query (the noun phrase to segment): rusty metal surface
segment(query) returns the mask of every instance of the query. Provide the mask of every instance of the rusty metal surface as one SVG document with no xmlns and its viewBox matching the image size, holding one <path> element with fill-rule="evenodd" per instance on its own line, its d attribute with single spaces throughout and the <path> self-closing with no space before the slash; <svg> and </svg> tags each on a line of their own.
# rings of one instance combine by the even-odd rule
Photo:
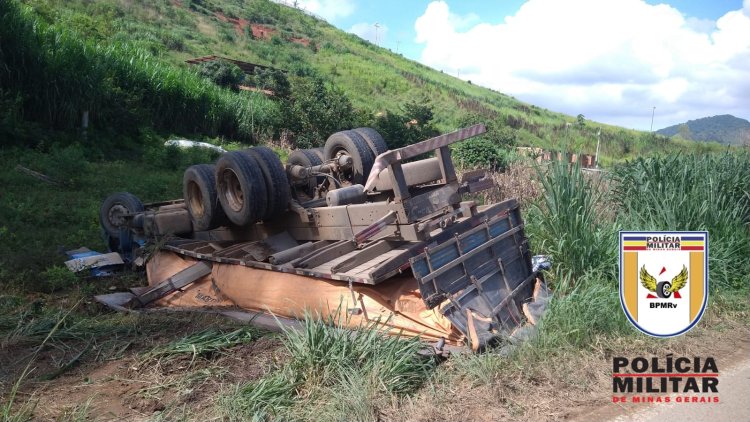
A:
<svg viewBox="0 0 750 422">
<path fill-rule="evenodd" d="M 433 182 L 442 178 L 439 161 L 436 157 L 403 164 L 402 166 L 407 186 L 413 186 Z M 378 174 L 374 186 L 374 190 L 381 192 L 394 189 L 390 177 L 390 170 L 386 168 Z"/>
<path fill-rule="evenodd" d="M 487 220 L 473 229 L 460 231 L 453 237 L 426 248 L 423 254 L 411 259 L 412 270 L 419 284 L 423 299 L 429 308 L 437 308 L 461 331 L 467 335 L 474 349 L 483 348 L 507 336 L 525 322 L 521 305 L 531 298 L 532 289 L 536 274 L 532 269 L 528 243 L 523 232 L 523 224 L 517 202 L 501 214 Z"/>
<path fill-rule="evenodd" d="M 455 142 L 463 140 L 486 133 L 486 129 L 483 123 L 457 130 L 457 131 L 442 135 L 411 145 L 402 148 L 391 150 L 379 155 L 376 159 L 365 186 L 365 190 L 372 191 L 377 182 L 379 173 L 395 162 L 406 160 L 420 155 L 449 145 Z"/>
<path fill-rule="evenodd" d="M 410 258 L 418 253 L 411 243 L 391 243 L 388 251 L 363 261 L 348 271 L 333 272 L 332 268 L 341 263 L 357 261 L 359 254 L 369 255 L 367 248 L 358 249 L 355 241 L 317 242 L 316 247 L 308 247 L 301 250 L 298 257 L 278 264 L 257 260 L 245 250 L 255 242 L 242 242 L 198 241 L 191 239 L 174 239 L 166 243 L 161 249 L 189 257 L 213 262 L 236 265 L 319 278 L 352 282 L 360 284 L 379 284 L 401 271 L 408 269 Z"/>
</svg>

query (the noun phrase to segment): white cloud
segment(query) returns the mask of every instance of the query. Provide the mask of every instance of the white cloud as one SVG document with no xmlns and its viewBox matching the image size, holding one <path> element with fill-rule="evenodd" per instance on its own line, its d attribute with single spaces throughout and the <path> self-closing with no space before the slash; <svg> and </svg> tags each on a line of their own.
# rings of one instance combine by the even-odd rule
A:
<svg viewBox="0 0 750 422">
<path fill-rule="evenodd" d="M 352 15 L 355 9 L 354 0 L 299 0 L 295 2 L 299 8 L 311 12 L 320 16 L 330 22 L 334 21 L 339 18 L 343 18 Z M 295 3 L 291 0 L 287 0 L 285 1 Z"/>
<path fill-rule="evenodd" d="M 675 8 L 664 4 L 650 5 L 641 0 L 614 0 L 605 2 L 598 0 L 529 0 L 512 16 L 497 24 L 475 23 L 463 28 L 456 23 L 460 21 L 443 1 L 433 1 L 415 23 L 416 42 L 424 44 L 421 61 L 430 66 L 455 74 L 459 69 L 462 78 L 518 97 L 533 104 L 574 115 L 581 113 L 592 119 L 648 130 L 652 106 L 657 106 L 655 127 L 661 127 L 694 118 L 727 113 L 750 119 L 750 102 L 746 99 L 750 88 L 750 0 L 745 0 L 743 9 L 729 12 L 714 22 L 687 18 Z"/>
<path fill-rule="evenodd" d="M 359 36 L 361 38 L 378 45 L 383 46 L 387 38 L 389 28 L 386 25 L 378 23 L 378 28 L 375 27 L 375 23 L 362 22 L 354 25 L 347 31 Z"/>
</svg>

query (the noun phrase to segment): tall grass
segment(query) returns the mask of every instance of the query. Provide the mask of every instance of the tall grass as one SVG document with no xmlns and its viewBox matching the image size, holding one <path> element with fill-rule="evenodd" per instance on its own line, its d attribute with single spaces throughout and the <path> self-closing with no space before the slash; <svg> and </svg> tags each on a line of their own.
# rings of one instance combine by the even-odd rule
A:
<svg viewBox="0 0 750 422">
<path fill-rule="evenodd" d="M 300 329 L 285 329 L 283 342 L 291 357 L 285 365 L 258 381 L 237 387 L 221 400 L 222 411 L 229 419 L 238 420 L 259 419 L 347 419 L 366 420 L 375 419 L 378 404 L 391 398 L 411 393 L 417 390 L 429 376 L 435 364 L 433 359 L 420 356 L 420 339 L 395 336 L 376 322 L 369 323 L 356 330 L 340 327 L 339 315 L 321 319 L 307 313 Z M 330 400 L 336 396 L 341 400 Z"/>
<path fill-rule="evenodd" d="M 184 337 L 162 346 L 153 349 L 144 355 L 144 360 L 170 360 L 176 357 L 190 355 L 195 359 L 197 357 L 206 357 L 235 346 L 248 343 L 256 339 L 259 335 L 258 331 L 251 327 L 243 327 L 230 331 L 211 328 Z"/>
<path fill-rule="evenodd" d="M 574 279 L 593 269 L 600 269 L 613 276 L 616 270 L 614 236 L 609 223 L 600 214 L 600 205 L 605 199 L 604 186 L 600 180 L 585 176 L 578 164 L 571 166 L 563 162 L 553 162 L 547 168 L 538 170 L 538 177 L 544 189 L 541 200 L 533 205 L 529 217 L 531 221 L 531 232 L 537 247 L 552 256 L 558 268 L 570 273 Z"/>
<path fill-rule="evenodd" d="M 615 188 L 613 198 L 620 211 L 619 226 L 626 230 L 646 230 L 709 231 L 709 252 L 710 283 L 714 288 L 746 288 L 750 279 L 744 269 L 750 267 L 750 153 L 730 153 L 710 155 L 679 155 L 641 158 L 615 169 L 614 174 Z"/>
<path fill-rule="evenodd" d="M 552 255 L 554 267 L 549 276 L 554 295 L 534 343 L 544 351 L 569 346 L 582 347 L 593 342 L 597 337 L 634 333 L 619 310 L 617 256 L 617 234 L 619 230 L 653 230 L 688 231 L 707 230 L 710 236 L 709 261 L 709 281 L 714 291 L 720 290 L 723 295 L 747 291 L 750 281 L 746 268 L 750 267 L 750 155 L 746 153 L 726 154 L 688 154 L 642 158 L 619 165 L 608 178 L 601 181 L 586 175 L 575 165 L 553 164 L 545 171 L 539 171 L 538 176 L 544 188 L 544 194 L 529 212 L 529 232 L 536 250 Z"/>
<path fill-rule="evenodd" d="M 259 94 L 251 93 L 235 93 L 219 87 L 191 72 L 162 62 L 146 51 L 124 43 L 93 43 L 66 28 L 41 22 L 29 8 L 22 7 L 14 0 L 0 1 L 0 39 L 4 40 L 0 53 L 0 98 L 13 99 L 11 103 L 15 108 L 14 118 L 37 123 L 52 130 L 70 130 L 80 127 L 82 112 L 90 111 L 91 127 L 115 133 L 137 134 L 139 129 L 150 127 L 175 133 L 195 133 L 213 136 L 220 135 L 250 142 L 273 128 L 279 111 L 275 103 Z M 3 122 L 11 126 L 19 122 Z"/>
</svg>

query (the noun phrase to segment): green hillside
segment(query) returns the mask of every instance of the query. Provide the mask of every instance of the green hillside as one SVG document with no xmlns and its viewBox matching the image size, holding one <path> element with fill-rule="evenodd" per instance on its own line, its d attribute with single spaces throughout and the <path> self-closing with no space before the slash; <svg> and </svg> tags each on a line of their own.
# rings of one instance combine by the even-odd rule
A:
<svg viewBox="0 0 750 422">
<path fill-rule="evenodd" d="M 684 123 L 672 126 L 658 130 L 657 133 L 668 137 L 677 136 L 683 139 L 698 141 L 714 141 L 722 144 L 733 145 L 750 145 L 750 124 L 747 120 L 735 117 L 731 115 L 719 115 L 717 116 L 707 117 L 688 121 Z"/>
<path fill-rule="evenodd" d="M 60 33 L 82 45 L 64 48 L 78 50 L 85 67 L 98 70 L 118 62 L 114 70 L 104 70 L 100 78 L 65 97 L 66 123 L 61 129 L 73 130 L 72 120 L 92 103 L 107 108 L 115 101 L 145 104 L 145 112 L 128 113 L 129 127 L 116 109 L 98 113 L 113 120 L 95 119 L 94 125 L 120 128 L 134 136 L 142 136 L 143 130 L 133 133 L 132 126 L 152 127 L 160 133 L 227 138 L 247 142 L 260 142 L 278 138 L 282 132 L 302 141 L 301 145 L 319 144 L 330 132 L 353 125 L 395 127 L 420 116 L 433 116 L 429 129 L 409 137 L 397 130 L 389 136 L 406 136 L 394 144 L 413 140 L 424 134 L 447 131 L 465 124 L 481 121 L 494 128 L 510 127 L 515 144 L 594 153 L 599 131 L 604 162 L 650 153 L 690 149 L 713 150 L 719 145 L 698 145 L 588 121 L 584 116 L 568 116 L 527 104 L 501 93 L 472 84 L 427 67 L 347 33 L 301 11 L 266 0 L 100 0 L 24 0 L 29 15 L 50 26 L 49 32 Z M 195 72 L 184 60 L 207 55 L 218 55 L 284 70 L 291 81 L 293 99 L 304 97 L 308 104 L 283 102 L 248 93 L 217 94 L 190 75 Z M 69 99 L 111 89 L 109 73 L 124 74 L 131 55 L 136 57 L 135 66 L 140 67 L 141 82 L 115 78 L 115 88 L 107 97 L 83 104 Z M 53 61 L 61 58 L 56 40 L 41 46 Z M 328 108 L 318 116 L 312 116 L 316 104 L 336 102 L 340 108 Z M 158 119 L 165 107 L 175 115 L 176 125 Z M 28 105 L 45 97 L 35 94 L 19 108 L 36 110 L 44 107 Z M 178 107 L 195 102 L 196 91 L 203 95 L 200 106 L 191 106 L 187 114 Z M 63 73 L 83 63 L 62 60 Z M 58 122 L 43 116 L 45 125 L 60 129 Z M 342 116 L 339 122 L 322 122 L 326 116 Z M 204 109 L 207 120 L 193 115 Z M 176 87 L 164 95 L 164 85 Z M 138 91 L 135 100 L 129 95 L 131 89 Z M 389 122 L 386 115 L 403 117 Z M 182 93 L 176 86 L 192 86 Z M 164 67 L 183 68 L 178 73 Z M 55 73 L 50 84 L 59 83 Z M 169 84 L 159 80 L 171 76 Z M 143 92 L 142 82 L 151 87 Z M 161 69 L 151 73 L 150 67 Z M 314 82 L 298 82 L 307 78 Z M 353 113 L 345 112 L 353 106 Z"/>
</svg>

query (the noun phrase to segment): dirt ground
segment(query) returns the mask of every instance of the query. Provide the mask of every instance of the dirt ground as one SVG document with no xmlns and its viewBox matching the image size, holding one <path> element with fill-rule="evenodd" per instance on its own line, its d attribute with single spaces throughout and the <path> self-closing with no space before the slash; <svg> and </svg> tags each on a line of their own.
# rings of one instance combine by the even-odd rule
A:
<svg viewBox="0 0 750 422">
<path fill-rule="evenodd" d="M 549 362 L 526 363 L 522 360 L 498 371 L 498 376 L 488 383 L 477 382 L 476 377 L 468 377 L 424 389 L 416 398 L 405 403 L 392 415 L 392 419 L 406 421 L 457 420 L 488 421 L 547 421 L 570 420 L 576 421 L 607 420 L 637 410 L 631 407 L 611 403 L 612 379 L 612 356 L 664 356 L 669 353 L 679 356 L 714 356 L 720 371 L 747 359 L 750 351 L 750 328 L 738 322 L 720 321 L 716 317 L 707 315 L 701 328 L 697 328 L 687 335 L 667 340 L 645 339 L 625 339 L 618 343 L 594 344 L 591 351 L 551 357 Z M 493 371 L 493 367 L 486 367 L 487 372 Z"/>
<path fill-rule="evenodd" d="M 256 380 L 265 374 L 276 360 L 283 357 L 284 350 L 278 338 L 264 336 L 251 343 L 234 347 L 212 360 L 184 356 L 165 363 L 144 361 L 137 353 L 124 358 L 109 361 L 85 363 L 52 381 L 36 381 L 25 385 L 19 397 L 19 402 L 31 397 L 36 403 L 34 420 L 58 420 L 62 416 L 73 413 L 83 406 L 90 420 L 148 420 L 154 417 L 155 412 L 185 408 L 197 415 L 211 407 L 213 399 L 224 386 Z"/>
</svg>

